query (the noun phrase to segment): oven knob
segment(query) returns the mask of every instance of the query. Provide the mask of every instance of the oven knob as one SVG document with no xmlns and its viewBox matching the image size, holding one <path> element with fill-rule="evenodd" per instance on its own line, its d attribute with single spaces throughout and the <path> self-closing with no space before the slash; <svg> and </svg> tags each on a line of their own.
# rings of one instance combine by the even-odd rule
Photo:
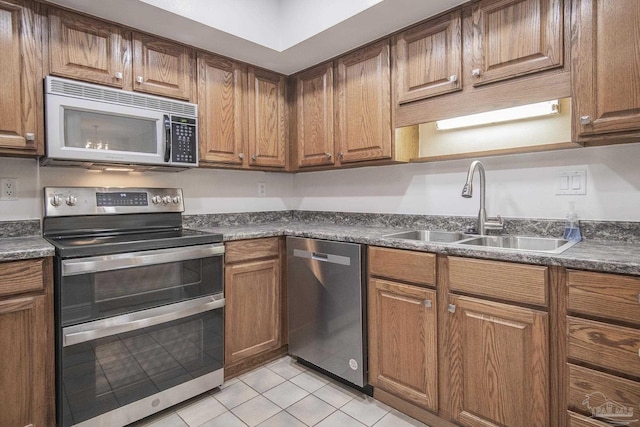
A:
<svg viewBox="0 0 640 427">
<path fill-rule="evenodd" d="M 172 200 L 174 204 L 178 204 L 182 201 L 181 200 L 179 196 L 174 196 L 172 199 Z"/>
<path fill-rule="evenodd" d="M 77 202 L 77 197 L 72 195 L 69 195 L 65 200 L 67 205 L 70 206 L 74 206 Z"/>
<path fill-rule="evenodd" d="M 54 196 L 50 197 L 50 204 L 55 207 L 57 207 L 61 205 L 62 201 L 62 197 L 59 195 L 52 195 Z"/>
<path fill-rule="evenodd" d="M 162 198 L 162 202 L 165 204 L 169 204 L 171 201 L 171 197 L 169 196 L 165 196 Z"/>
<path fill-rule="evenodd" d="M 162 200 L 162 198 L 161 197 L 156 195 L 157 196 L 153 196 L 151 200 L 153 204 L 157 204 L 161 202 Z"/>
</svg>

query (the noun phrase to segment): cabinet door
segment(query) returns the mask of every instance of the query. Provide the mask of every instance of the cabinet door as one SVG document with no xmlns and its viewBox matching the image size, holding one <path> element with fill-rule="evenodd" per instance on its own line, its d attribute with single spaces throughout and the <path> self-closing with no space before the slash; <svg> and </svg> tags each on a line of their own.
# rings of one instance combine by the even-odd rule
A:
<svg viewBox="0 0 640 427">
<path fill-rule="evenodd" d="M 471 427 L 486 426 L 545 426 L 549 424 L 548 314 L 540 311 L 467 297 L 452 296 L 449 300 L 449 312 L 453 312 L 450 324 L 451 390 L 455 420 L 462 425 Z"/>
<path fill-rule="evenodd" d="M 346 163 L 370 160 L 387 159 L 391 157 L 391 137 L 390 59 L 389 42 L 385 40 L 359 50 L 337 60 L 337 90 L 335 103 L 336 113 L 335 143 L 340 163 Z"/>
<path fill-rule="evenodd" d="M 260 261 L 237 264 L 225 267 L 225 296 L 226 300 L 225 315 L 225 364 L 234 364 L 248 357 L 270 350 L 279 349 L 281 340 L 280 333 L 280 264 L 278 259 Z"/>
<path fill-rule="evenodd" d="M 472 77 L 475 86 L 562 66 L 563 62 L 563 0 L 482 0 L 474 5 L 473 16 L 473 62 Z"/>
<path fill-rule="evenodd" d="M 635 131 L 636 139 L 640 128 L 640 3 L 636 0 L 579 0 L 574 2 L 572 53 L 572 67 L 574 134 L 577 138 L 623 132 Z"/>
<path fill-rule="evenodd" d="M 419 26 L 395 36 L 393 40 L 395 51 L 395 79 L 397 94 L 396 101 L 400 104 L 460 90 L 462 89 L 462 55 L 461 12 L 457 11 L 443 17 Z"/>
<path fill-rule="evenodd" d="M 58 9 L 51 8 L 49 14 L 50 35 L 49 40 L 50 74 L 126 89 L 131 89 L 130 46 L 130 33 L 117 26 L 105 22 Z"/>
<path fill-rule="evenodd" d="M 2 405 L 0 412 L 0 426 L 24 426 L 47 427 L 46 396 L 51 395 L 46 388 L 45 359 L 50 354 L 46 349 L 49 344 L 46 339 L 47 326 L 45 322 L 45 295 L 0 301 L 0 358 L 2 365 L 0 372 L 0 401 Z"/>
<path fill-rule="evenodd" d="M 193 53 L 190 48 L 140 33 L 133 33 L 133 41 L 134 53 L 132 62 L 134 79 L 133 90 L 186 100 L 191 100 L 192 86 Z"/>
<path fill-rule="evenodd" d="M 37 70 L 42 61 L 40 32 L 41 24 L 33 10 L 34 3 L 27 1 L 0 1 L 0 82 L 0 148 L 1 152 L 35 155 L 43 154 L 43 146 L 38 141 L 40 132 L 42 85 L 40 74 Z"/>
<path fill-rule="evenodd" d="M 200 161 L 239 165 L 243 165 L 243 145 L 246 132 L 246 113 L 244 92 L 246 92 L 246 67 L 242 64 L 228 59 L 201 52 L 198 55 L 198 101 Z"/>
<path fill-rule="evenodd" d="M 299 167 L 326 165 L 334 165 L 334 133 L 333 110 L 333 68 L 331 63 L 310 70 L 295 77 L 296 99 L 296 127 L 297 161 Z"/>
<path fill-rule="evenodd" d="M 250 67 L 248 71 L 249 79 L 248 83 L 249 127 L 249 166 L 284 167 L 286 162 L 285 101 L 285 77 L 275 73 Z"/>
<path fill-rule="evenodd" d="M 369 380 L 371 384 L 427 409 L 437 412 L 437 354 L 436 291 L 378 279 L 370 279 L 369 285 Z"/>
</svg>

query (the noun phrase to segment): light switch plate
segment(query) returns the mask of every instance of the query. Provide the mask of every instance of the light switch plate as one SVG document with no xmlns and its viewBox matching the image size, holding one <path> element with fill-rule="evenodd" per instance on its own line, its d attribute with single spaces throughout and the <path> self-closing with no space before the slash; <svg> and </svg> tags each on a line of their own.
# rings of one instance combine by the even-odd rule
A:
<svg viewBox="0 0 640 427">
<path fill-rule="evenodd" d="M 578 170 L 564 171 L 558 177 L 556 183 L 556 195 L 586 195 L 586 169 L 576 169 Z"/>
</svg>

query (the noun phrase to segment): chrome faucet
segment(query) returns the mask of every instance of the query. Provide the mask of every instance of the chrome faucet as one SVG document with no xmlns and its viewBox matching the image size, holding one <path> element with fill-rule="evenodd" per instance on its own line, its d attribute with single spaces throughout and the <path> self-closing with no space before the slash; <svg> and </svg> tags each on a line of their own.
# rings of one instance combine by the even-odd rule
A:
<svg viewBox="0 0 640 427">
<path fill-rule="evenodd" d="M 502 218 L 498 215 L 496 220 L 487 219 L 485 204 L 485 170 L 483 164 L 478 160 L 474 160 L 469 167 L 467 178 L 461 194 L 464 198 L 472 198 L 473 187 L 472 184 L 475 171 L 478 170 L 480 177 L 480 207 L 477 220 L 476 230 L 479 235 L 484 235 L 486 230 L 503 230 L 504 226 Z"/>
</svg>

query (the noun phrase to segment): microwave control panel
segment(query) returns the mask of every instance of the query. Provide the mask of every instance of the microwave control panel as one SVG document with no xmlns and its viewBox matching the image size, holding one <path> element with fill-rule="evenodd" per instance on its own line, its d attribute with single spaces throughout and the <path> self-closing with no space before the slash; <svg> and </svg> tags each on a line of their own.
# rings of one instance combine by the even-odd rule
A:
<svg viewBox="0 0 640 427">
<path fill-rule="evenodd" d="M 171 118 L 171 133 L 172 137 L 171 150 L 171 163 L 176 164 L 184 164 L 193 165 L 198 163 L 197 128 L 195 118 L 188 118 L 173 115 Z"/>
</svg>

